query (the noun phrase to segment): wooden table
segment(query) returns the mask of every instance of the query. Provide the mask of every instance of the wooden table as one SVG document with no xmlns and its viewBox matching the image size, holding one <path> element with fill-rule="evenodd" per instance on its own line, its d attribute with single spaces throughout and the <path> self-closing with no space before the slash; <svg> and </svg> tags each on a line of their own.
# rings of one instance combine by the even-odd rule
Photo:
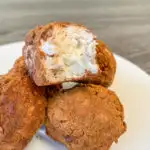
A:
<svg viewBox="0 0 150 150">
<path fill-rule="evenodd" d="M 27 31 L 35 26 L 47 23 L 53 21 L 70 21 L 83 24 L 92 29 L 99 39 L 102 39 L 112 50 L 114 52 L 130 60 L 139 66 L 147 72 L 150 73 L 150 0 L 0 0 L 0 44 L 19 41 L 24 39 L 24 36 Z"/>
</svg>

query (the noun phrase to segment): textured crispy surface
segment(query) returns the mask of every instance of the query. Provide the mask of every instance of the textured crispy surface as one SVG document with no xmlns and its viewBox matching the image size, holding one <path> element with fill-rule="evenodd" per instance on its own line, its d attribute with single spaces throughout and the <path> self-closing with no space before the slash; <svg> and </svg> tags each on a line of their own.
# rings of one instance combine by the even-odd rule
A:
<svg viewBox="0 0 150 150">
<path fill-rule="evenodd" d="M 48 110 L 47 111 L 48 118 L 46 124 L 47 134 L 54 139 L 66 145 L 69 150 L 108 150 L 113 142 L 117 142 L 118 138 L 125 132 L 126 128 L 124 121 L 124 114 L 123 107 L 120 102 L 117 96 L 111 91 L 100 86 L 94 85 L 80 85 L 80 86 L 64 92 L 60 92 L 51 98 L 49 98 Z"/>
<path fill-rule="evenodd" d="M 80 28 L 87 29 L 83 26 L 70 23 L 56 22 L 43 26 L 41 26 L 37 27 L 29 32 L 26 37 L 25 41 L 25 45 L 23 49 L 23 54 L 25 58 L 26 65 L 30 74 L 37 85 L 41 86 L 46 85 L 56 84 L 60 84 L 60 82 L 56 83 L 50 82 L 45 76 L 45 70 L 44 66 L 43 61 L 45 58 L 46 54 L 39 49 L 41 42 L 40 44 L 41 39 L 46 39 L 51 36 L 51 32 L 54 26 L 61 27 L 66 27 L 70 25 L 74 25 L 79 27 Z M 77 78 L 67 79 L 64 81 L 74 81 L 87 83 L 100 84 L 107 87 L 108 86 L 112 83 L 116 69 L 116 63 L 114 58 L 112 54 L 108 49 L 106 45 L 100 41 L 97 41 L 98 45 L 97 43 L 96 52 L 97 52 L 96 57 L 97 63 L 99 67 L 99 70 L 97 74 L 93 74 L 89 72 L 85 72 L 84 76 L 79 77 Z M 88 29 L 86 30 L 90 32 Z"/>
<path fill-rule="evenodd" d="M 23 150 L 23 149 L 44 121 L 45 117 L 45 113 L 46 101 L 44 96 L 45 90 L 44 88 L 40 88 L 35 85 L 29 77 L 26 69 L 25 66 L 23 56 L 16 61 L 16 62 L 13 68 L 14 69 L 11 69 L 9 73 L 3 76 L 0 76 L 0 150 Z"/>
<path fill-rule="evenodd" d="M 100 79 L 96 79 L 100 81 L 101 85 L 106 86 L 106 87 L 111 85 L 114 79 L 114 78 L 116 71 L 116 63 L 115 59 L 113 55 L 106 45 L 102 42 L 99 40 L 97 40 L 98 45 L 97 46 L 97 50 L 96 48 L 97 52 L 97 58 L 96 58 L 99 65 L 100 70 L 101 72 L 97 78 L 98 78 Z"/>
</svg>

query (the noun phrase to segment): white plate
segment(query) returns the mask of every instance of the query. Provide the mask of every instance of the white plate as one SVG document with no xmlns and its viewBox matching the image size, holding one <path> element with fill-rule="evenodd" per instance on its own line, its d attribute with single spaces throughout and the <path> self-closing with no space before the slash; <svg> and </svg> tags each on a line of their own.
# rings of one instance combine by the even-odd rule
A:
<svg viewBox="0 0 150 150">
<path fill-rule="evenodd" d="M 120 98 L 120 99 L 124 106 L 125 112 L 125 119 L 128 128 L 126 133 L 120 138 L 118 144 L 113 144 L 111 150 L 150 150 L 150 77 L 136 66 L 131 63 L 123 58 L 119 56 L 115 55 L 117 62 L 117 71 L 116 75 L 115 80 L 111 88 L 112 90 L 116 91 L 116 92 Z M 0 47 L 0 62 L 1 60 L 0 67 L 0 74 L 6 73 L 12 66 L 16 58 L 20 56 L 22 53 L 22 48 L 23 42 L 18 42 L 20 43 L 17 43 L 6 45 Z M 30 143 L 27 147 L 26 150 L 65 150 L 65 148 L 61 145 L 51 140 L 48 140 L 44 134 L 41 129 Z"/>
</svg>

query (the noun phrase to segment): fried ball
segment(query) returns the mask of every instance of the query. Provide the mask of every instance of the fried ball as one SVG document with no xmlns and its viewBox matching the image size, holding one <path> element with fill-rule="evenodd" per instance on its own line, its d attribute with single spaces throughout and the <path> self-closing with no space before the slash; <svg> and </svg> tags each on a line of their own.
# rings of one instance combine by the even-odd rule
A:
<svg viewBox="0 0 150 150">
<path fill-rule="evenodd" d="M 70 150 L 108 150 L 113 142 L 117 142 L 119 137 L 125 132 L 126 126 L 124 120 L 124 112 L 123 107 L 115 93 L 101 86 L 95 85 L 83 85 L 83 84 L 70 90 L 59 92 L 52 97 L 49 98 L 47 114 L 48 116 L 46 122 L 47 134 L 55 140 L 64 144 Z"/>
<path fill-rule="evenodd" d="M 25 62 L 28 70 L 33 79 L 38 86 L 50 85 L 55 84 L 60 84 L 64 82 L 81 82 L 87 83 L 100 84 L 104 86 L 108 86 L 112 83 L 116 69 L 116 63 L 112 53 L 108 50 L 107 46 L 99 41 L 97 41 L 95 36 L 90 30 L 83 26 L 77 24 L 69 23 L 58 22 L 54 22 L 47 25 L 38 27 L 28 33 L 26 37 L 25 44 L 23 50 L 23 54 L 25 58 Z"/>
<path fill-rule="evenodd" d="M 46 100 L 44 96 L 45 92 L 45 89 L 41 87 L 40 88 L 35 85 L 28 75 L 28 73 L 25 67 L 24 60 L 23 56 L 15 62 L 13 69 L 11 69 L 8 73 L 8 74 L 0 76 L 0 150 L 23 150 L 37 130 L 41 126 L 45 119 L 45 108 L 47 104 Z"/>
</svg>

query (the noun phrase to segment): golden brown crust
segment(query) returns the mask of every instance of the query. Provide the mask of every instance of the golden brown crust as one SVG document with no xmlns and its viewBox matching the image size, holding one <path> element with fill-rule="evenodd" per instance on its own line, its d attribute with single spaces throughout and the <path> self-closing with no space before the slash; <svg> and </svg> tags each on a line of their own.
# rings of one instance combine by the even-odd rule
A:
<svg viewBox="0 0 150 150">
<path fill-rule="evenodd" d="M 64 92 L 60 92 L 51 98 L 49 100 L 47 113 L 48 117 L 46 124 L 47 130 L 47 134 L 55 140 L 60 142 L 66 145 L 69 150 L 108 150 L 113 142 L 117 142 L 118 138 L 125 132 L 126 128 L 124 121 L 124 114 L 123 107 L 120 102 L 117 96 L 111 91 L 100 86 L 94 85 L 84 85 L 80 85 L 80 86 Z"/>
<path fill-rule="evenodd" d="M 9 73 L 1 77 L 0 78 L 0 132 L 0 150 L 23 150 L 24 148 L 35 133 L 42 124 L 44 122 L 45 116 L 45 108 L 47 103 L 45 98 L 44 96 L 45 92 L 45 88 L 40 88 L 35 85 L 28 75 L 28 73 L 25 67 L 24 61 L 23 57 L 22 57 L 18 59 L 14 65 L 13 69 L 11 69 Z"/>
<path fill-rule="evenodd" d="M 82 28 L 88 32 L 92 32 L 89 30 L 84 26 L 80 24 L 78 24 L 67 22 L 53 22 L 51 23 L 50 23 L 44 26 L 38 26 L 33 29 L 34 30 L 29 31 L 29 32 L 26 36 L 25 40 L 25 44 L 29 45 L 33 44 L 38 45 L 36 44 L 40 44 L 40 40 L 43 39 L 45 39 L 46 41 L 47 37 L 50 37 L 51 35 L 51 31 L 52 31 L 54 27 L 59 28 L 68 27 L 70 25 L 76 26 Z"/>
<path fill-rule="evenodd" d="M 95 76 L 96 80 L 95 78 L 96 81 L 100 81 L 100 84 L 106 87 L 110 86 L 112 83 L 113 82 L 116 71 L 116 61 L 113 55 L 106 45 L 101 41 L 99 40 L 97 40 L 97 45 L 96 49 L 97 53 L 96 58 L 98 65 L 99 63 L 100 72 L 98 76 L 96 78 Z M 92 79 L 93 80 L 95 79 L 93 78 L 88 78 L 91 79 L 90 83 L 92 83 Z"/>
<path fill-rule="evenodd" d="M 30 75 L 36 84 L 38 85 L 42 83 L 44 83 L 46 82 L 45 78 L 43 74 L 44 74 L 43 71 L 44 73 L 44 68 L 42 60 L 45 56 L 46 55 L 43 55 L 39 49 L 41 35 L 42 33 L 42 29 L 43 27 L 41 26 L 39 26 L 29 32 L 26 36 L 25 40 L 25 44 L 23 48 L 23 55 L 25 59 L 26 68 L 27 68 Z"/>
<path fill-rule="evenodd" d="M 72 23 L 55 22 L 44 26 L 41 26 L 37 27 L 29 32 L 26 37 L 25 41 L 25 45 L 23 49 L 23 54 L 25 58 L 26 64 L 30 74 L 33 79 L 38 86 L 50 85 L 55 84 L 59 84 L 63 81 L 57 82 L 48 81 L 45 76 L 45 71 L 43 59 L 44 60 L 46 56 L 46 54 L 41 51 L 40 48 L 41 43 L 41 39 L 46 39 L 51 36 L 51 33 L 53 28 L 66 27 L 70 25 L 73 25 L 82 28 L 87 31 L 91 33 L 91 31 L 87 29 L 83 26 Z M 97 63 L 99 67 L 99 70 L 97 74 L 93 74 L 89 72 L 85 72 L 83 76 L 70 79 L 65 79 L 63 82 L 66 82 L 68 81 L 73 82 L 82 82 L 87 83 L 100 84 L 104 86 L 110 86 L 114 78 L 114 76 L 116 69 L 116 63 L 114 58 L 111 52 L 110 52 L 105 44 L 98 40 L 97 41 L 96 51 L 97 51 L 96 57 Z M 96 40 L 95 36 L 93 40 Z"/>
</svg>

